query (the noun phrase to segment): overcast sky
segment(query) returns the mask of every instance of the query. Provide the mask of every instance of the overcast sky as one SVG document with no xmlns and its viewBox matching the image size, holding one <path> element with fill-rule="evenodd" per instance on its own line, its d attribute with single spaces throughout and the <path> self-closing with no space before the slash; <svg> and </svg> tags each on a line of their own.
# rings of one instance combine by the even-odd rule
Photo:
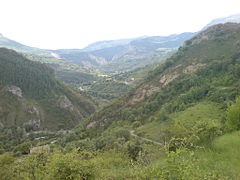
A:
<svg viewBox="0 0 240 180">
<path fill-rule="evenodd" d="M 199 30 L 213 19 L 240 13 L 240 0 L 0 0 L 0 33 L 9 38 L 30 46 L 53 49 L 64 48 L 81 48 L 93 42 L 101 40 L 106 40 L 135 37 L 146 35 L 166 35 L 187 32 L 194 32 Z"/>
</svg>

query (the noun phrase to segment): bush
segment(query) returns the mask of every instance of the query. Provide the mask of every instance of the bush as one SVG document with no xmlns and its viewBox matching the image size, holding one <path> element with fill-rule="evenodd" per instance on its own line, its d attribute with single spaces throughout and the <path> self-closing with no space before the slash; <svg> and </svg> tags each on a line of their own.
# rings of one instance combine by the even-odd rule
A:
<svg viewBox="0 0 240 180">
<path fill-rule="evenodd" d="M 49 165 L 50 173 L 49 172 L 50 179 L 60 180 L 65 179 L 73 180 L 78 179 L 92 179 L 94 178 L 95 170 L 94 165 L 90 160 L 86 160 L 79 155 L 75 153 L 69 153 L 64 155 L 62 154 L 54 154 L 52 158 Z"/>
<path fill-rule="evenodd" d="M 227 110 L 227 116 L 226 125 L 227 131 L 231 131 L 240 130 L 240 97 L 238 97 L 235 104 L 229 106 Z"/>
<path fill-rule="evenodd" d="M 14 162 L 15 159 L 9 154 L 2 154 L 4 155 L 0 155 L 0 179 L 10 179 L 9 176 L 10 178 L 12 174 L 11 171 L 11 166 Z"/>
<path fill-rule="evenodd" d="M 30 153 L 31 143 L 30 142 L 27 142 L 20 144 L 15 147 L 17 148 L 14 148 L 14 152 L 16 153 L 25 154 L 29 154 Z"/>
</svg>

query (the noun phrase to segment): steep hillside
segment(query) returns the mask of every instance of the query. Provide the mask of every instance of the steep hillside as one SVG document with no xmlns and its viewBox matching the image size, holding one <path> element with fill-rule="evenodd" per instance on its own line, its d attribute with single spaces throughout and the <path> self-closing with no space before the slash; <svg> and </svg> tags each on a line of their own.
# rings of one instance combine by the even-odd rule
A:
<svg viewBox="0 0 240 180">
<path fill-rule="evenodd" d="M 113 102 L 86 120 L 81 122 L 75 129 L 57 138 L 54 134 L 44 133 L 30 135 L 18 128 L 5 129 L 1 127 L 0 140 L 0 152 L 12 152 L 0 155 L 0 173 L 3 179 L 43 179 L 149 179 L 194 179 L 198 180 L 207 179 L 213 180 L 220 179 L 240 179 L 240 159 L 239 154 L 240 142 L 239 138 L 240 132 L 240 50 L 240 24 L 228 23 L 210 27 L 189 40 L 170 58 L 150 72 L 146 79 L 128 94 Z M 4 90 L 21 97 L 21 89 L 7 86 Z M 113 76 L 119 80 L 126 78 L 135 78 L 134 73 Z M 145 71 L 139 70 L 141 76 Z"/>
<path fill-rule="evenodd" d="M 12 50 L 1 48 L 0 51 L 0 98 L 0 126 L 7 127 L 15 126 L 24 127 L 28 129 L 39 130 L 47 129 L 51 130 L 68 129 L 72 127 L 90 114 L 94 112 L 95 107 L 91 101 L 83 95 L 77 96 L 75 92 L 65 86 L 55 79 L 53 70 L 45 65 L 28 60 L 23 56 Z"/>
<path fill-rule="evenodd" d="M 240 122 L 239 117 L 240 97 L 235 100 L 240 94 L 240 43 L 240 24 L 228 23 L 214 26 L 207 29 L 186 42 L 175 54 L 153 70 L 142 83 L 125 96 L 113 102 L 80 124 L 70 133 L 63 138 L 59 138 L 55 150 L 60 146 L 64 148 L 64 153 L 52 153 L 40 162 L 45 162 L 47 172 L 51 173 L 48 167 L 56 167 L 67 173 L 71 167 L 82 167 L 77 171 L 95 169 L 85 176 L 100 179 L 228 179 L 239 179 L 239 158 L 238 153 L 240 145 L 239 138 Z M 80 158 L 89 160 L 87 161 L 73 161 Z M 56 160 L 55 165 L 49 164 L 50 160 Z M 72 168 L 71 174 L 76 174 L 75 168 Z M 89 162 L 84 166 L 81 162 Z M 29 162 L 26 157 L 24 162 Z M 11 166 L 17 166 L 13 162 Z M 41 177 L 45 176 L 42 172 Z"/>
<path fill-rule="evenodd" d="M 5 37 L 1 34 L 0 35 L 0 47 L 9 48 L 7 49 L 12 49 L 19 52 L 33 54 L 49 56 L 51 56 L 51 52 L 46 50 L 41 49 L 27 46 L 10 39 Z"/>
<path fill-rule="evenodd" d="M 240 47 L 239 43 L 240 37 L 240 24 L 228 23 L 223 25 L 222 24 L 211 27 L 195 36 L 191 40 L 187 41 L 183 47 L 175 54 L 164 63 L 151 72 L 144 82 L 128 94 L 96 114 L 90 118 L 91 123 L 86 127 L 91 127 L 95 130 L 90 132 L 97 133 L 95 127 L 100 131 L 100 126 L 104 129 L 111 125 L 111 128 L 120 122 L 139 126 L 143 126 L 151 122 L 156 122 L 161 128 L 161 124 L 167 122 L 175 122 L 170 119 L 179 119 L 173 115 L 178 112 L 182 112 L 190 107 L 195 105 L 202 101 L 205 102 L 211 102 L 215 104 L 213 107 L 219 105 L 223 109 L 225 103 L 234 100 L 239 93 L 239 79 L 240 57 L 239 53 Z M 160 141 L 172 135 L 173 132 L 167 132 L 167 128 L 161 133 L 167 135 L 158 139 Z M 171 118 L 173 116 L 176 118 Z"/>
<path fill-rule="evenodd" d="M 24 54 L 24 56 L 33 61 L 40 62 L 45 64 L 50 67 L 54 69 L 56 75 L 56 79 L 57 78 L 66 83 L 73 86 L 78 86 L 78 87 L 83 84 L 88 84 L 98 80 L 98 79 L 102 79 L 98 76 L 98 72 L 89 70 L 89 69 L 84 68 L 76 64 L 70 63 L 63 60 L 52 57 L 41 56 L 30 54 Z"/>
<path fill-rule="evenodd" d="M 98 79 L 96 71 L 91 71 L 81 66 L 77 65 L 78 63 L 72 64 L 74 63 L 68 62 L 67 62 L 59 57 L 58 54 L 54 53 L 54 51 L 41 49 L 27 46 L 7 38 L 0 34 L 0 47 L 11 49 L 21 53 L 30 60 L 43 63 L 49 66 L 55 70 L 57 78 L 69 84 L 74 84 L 76 85 L 83 82 L 90 82 L 90 83 Z M 70 52 L 75 50 L 64 50 L 65 51 L 63 52 L 68 51 Z"/>
</svg>

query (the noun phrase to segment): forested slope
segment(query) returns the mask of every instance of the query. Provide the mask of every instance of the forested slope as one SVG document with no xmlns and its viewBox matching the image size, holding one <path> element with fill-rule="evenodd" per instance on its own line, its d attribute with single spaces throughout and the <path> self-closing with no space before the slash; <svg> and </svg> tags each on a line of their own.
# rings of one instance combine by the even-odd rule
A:
<svg viewBox="0 0 240 180">
<path fill-rule="evenodd" d="M 122 122 L 135 123 L 143 125 L 153 119 L 160 122 L 164 121 L 168 119 L 169 114 L 182 111 L 202 101 L 210 101 L 224 106 L 225 102 L 232 102 L 239 93 L 239 79 L 240 57 L 239 53 L 240 47 L 239 43 L 240 35 L 240 24 L 226 23 L 228 24 L 214 26 L 204 31 L 185 43 L 183 47 L 179 48 L 178 52 L 161 65 L 151 72 L 144 82 L 125 96 L 119 99 L 101 111 L 92 116 L 90 121 L 95 123 L 98 130 L 102 127 L 108 127 L 111 123 Z"/>
<path fill-rule="evenodd" d="M 223 25 L 217 25 L 209 28 L 188 41 L 170 58 L 160 65 L 147 76 L 143 82 L 126 95 L 113 102 L 84 121 L 80 122 L 78 126 L 69 133 L 59 137 L 50 145 L 52 138 L 43 141 L 34 139 L 29 142 L 25 142 L 17 146 L 13 150 L 13 154 L 6 153 L 0 156 L 1 170 L 1 176 L 5 179 L 32 179 L 36 178 L 43 179 L 169 179 L 194 179 L 198 180 L 207 179 L 239 179 L 240 165 L 239 151 L 240 143 L 239 139 L 240 125 L 240 98 L 236 98 L 240 95 L 240 42 L 240 24 L 227 23 Z M 31 145 L 42 145 L 37 147 L 40 151 L 29 153 Z M 12 150 L 0 144 L 7 152 Z M 6 138 L 10 132 L 5 130 Z M 16 134 L 22 132 L 17 129 Z M 29 154 L 24 156 L 22 154 Z"/>
<path fill-rule="evenodd" d="M 2 127 L 15 125 L 18 126 L 29 126 L 34 129 L 63 129 L 73 127 L 78 122 L 93 112 L 95 108 L 92 102 L 88 98 L 83 95 L 75 95 L 77 94 L 54 78 L 54 70 L 40 63 L 31 61 L 16 52 L 12 50 L 1 48 L 0 51 L 0 95 L 1 93 L 0 108 L 1 116 L 0 120 Z"/>
</svg>

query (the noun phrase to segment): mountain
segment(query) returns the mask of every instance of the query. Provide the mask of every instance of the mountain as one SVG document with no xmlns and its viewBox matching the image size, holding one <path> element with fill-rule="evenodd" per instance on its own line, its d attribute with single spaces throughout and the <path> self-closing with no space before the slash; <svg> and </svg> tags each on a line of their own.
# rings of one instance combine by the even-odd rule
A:
<svg viewBox="0 0 240 180">
<path fill-rule="evenodd" d="M 19 52 L 32 54 L 41 55 L 52 57 L 51 53 L 50 51 L 37 48 L 27 46 L 10 39 L 5 37 L 1 34 L 0 35 L 0 47 L 9 48 L 7 49 L 12 49 Z"/>
<path fill-rule="evenodd" d="M 35 130 L 50 130 L 69 129 L 91 114 L 95 111 L 95 106 L 91 99 L 82 94 L 83 95 L 78 95 L 73 91 L 64 85 L 55 78 L 54 71 L 46 65 L 36 62 L 31 61 L 22 55 L 12 50 L 0 48 L 0 126 L 5 127 L 17 126 Z"/>
<path fill-rule="evenodd" d="M 55 70 L 56 77 L 62 81 L 63 81 L 68 84 L 75 86 L 79 86 L 80 84 L 87 83 L 85 82 L 91 83 L 99 79 L 96 72 L 95 71 L 91 71 L 76 64 L 73 64 L 59 58 L 57 54 L 56 54 L 51 50 L 47 50 L 36 48 L 30 47 L 17 42 L 5 37 L 1 34 L 0 35 L 0 47 L 2 47 L 14 50 L 22 54 L 27 58 L 33 61 L 43 63 L 52 68 Z"/>
<path fill-rule="evenodd" d="M 180 46 L 182 45 L 184 41 L 192 37 L 196 33 L 182 33 L 184 34 L 166 36 L 166 37 L 159 36 L 149 37 L 145 37 L 133 39 L 110 41 L 97 42 L 90 46 L 96 48 L 86 48 L 82 50 L 59 50 L 53 51 L 57 54 L 62 58 L 69 62 L 73 63 L 78 64 L 87 68 L 98 69 L 105 73 L 113 73 L 132 70 L 136 68 L 140 68 L 146 65 L 151 64 L 158 62 L 167 57 L 172 53 Z"/>
<path fill-rule="evenodd" d="M 181 46 L 185 40 L 187 40 L 194 36 L 197 33 L 188 32 L 186 32 L 181 34 L 177 34 L 166 36 L 155 36 L 147 37 L 143 39 L 139 39 L 135 40 L 130 43 L 131 45 L 136 47 L 142 50 L 149 51 L 155 50 L 159 48 L 175 48 Z"/>
<path fill-rule="evenodd" d="M 72 66 L 69 64 L 81 65 L 79 66 L 85 67 L 79 72 L 87 74 L 85 73 L 89 70 L 83 70 L 86 68 L 93 70 L 99 69 L 105 73 L 116 73 L 116 72 L 133 70 L 135 67 L 140 68 L 148 64 L 152 64 L 156 62 L 154 56 L 162 56 L 162 60 L 168 56 L 186 40 L 193 36 L 194 33 L 184 33 L 179 35 L 173 35 L 165 37 L 147 37 L 145 36 L 137 38 L 114 40 L 106 41 L 102 41 L 91 44 L 85 48 L 81 49 L 70 49 L 50 50 L 46 50 L 27 46 L 12 40 L 5 37 L 1 34 L 0 37 L 0 47 L 3 47 L 17 51 L 22 53 L 32 60 L 40 61 L 52 65 L 56 66 L 60 65 L 63 70 L 66 71 L 66 67 Z"/>
<path fill-rule="evenodd" d="M 0 173 L 2 179 L 47 179 L 192 179 L 239 179 L 240 165 L 239 149 L 240 145 L 239 137 L 240 133 L 240 80 L 240 24 L 232 23 L 226 23 L 209 27 L 184 43 L 177 52 L 150 71 L 146 78 L 128 93 L 113 102 L 83 121 L 74 129 L 64 134 L 40 133 L 26 133 L 20 128 L 1 128 L 0 135 Z M 20 72 L 11 66 L 11 72 L 18 72 L 19 77 L 32 77 L 35 81 L 30 87 L 26 86 L 25 79 L 0 74 L 0 83 L 12 81 L 17 82 L 21 88 L 16 86 L 4 85 L 2 91 L 8 93 L 8 97 L 20 98 L 24 95 L 22 89 L 29 87 L 24 98 L 33 98 L 35 93 L 48 92 L 50 83 L 53 94 L 56 96 L 60 93 L 50 78 L 52 70 L 45 66 L 26 69 L 33 69 L 30 74 L 26 74 L 26 70 L 20 68 Z M 8 103 L 4 105 L 0 109 L 12 107 L 15 100 L 12 98 Z M 118 80 L 131 76 L 122 73 L 114 76 Z M 65 105 L 71 100 L 67 95 L 68 100 L 63 96 L 63 107 L 70 107 Z M 44 90 L 34 88 L 38 82 Z M 48 93 L 46 95 L 49 103 L 53 98 Z M 9 61 L 14 58 L 4 51 Z M 7 113 L 1 113 L 0 117 L 4 117 Z M 15 114 L 7 116 L 10 120 Z M 32 107 L 29 112 L 36 112 Z M 33 73 L 37 73 L 38 80 Z M 49 77 L 44 79 L 44 74 Z M 144 71 L 139 70 L 141 75 Z M 0 71 L 4 71 L 4 67 Z"/>
<path fill-rule="evenodd" d="M 172 131 L 180 118 L 188 120 L 194 120 L 193 124 L 210 128 L 215 122 L 216 129 L 220 128 L 221 121 L 217 116 L 206 122 L 199 121 L 203 115 L 205 119 L 211 119 L 210 114 L 203 112 L 206 110 L 200 109 L 207 103 L 210 108 L 218 107 L 215 112 L 221 113 L 223 109 L 226 109 L 226 103 L 234 100 L 239 94 L 240 83 L 239 85 L 240 55 L 239 53 L 240 49 L 240 24 L 230 23 L 226 23 L 213 26 L 195 36 L 186 42 L 184 46 L 179 49 L 174 55 L 166 60 L 166 62 L 159 66 L 149 74 L 145 81 L 143 82 L 130 92 L 102 110 L 96 113 L 90 118 L 89 122 L 86 126 L 90 133 L 97 134 L 105 130 L 109 127 L 113 128 L 120 124 L 130 126 L 145 135 L 159 141 L 176 136 L 181 136 L 188 133 L 187 126 L 180 130 Z M 196 115 L 188 112 L 194 110 Z M 201 115 L 197 115 L 201 111 L 203 111 Z M 154 128 L 154 130 L 148 130 L 148 128 Z M 191 123 L 183 121 L 182 123 Z M 157 133 L 161 130 L 161 134 Z M 205 125 L 200 123 L 206 123 Z"/>
<path fill-rule="evenodd" d="M 130 43 L 132 41 L 137 39 L 141 39 L 145 37 L 146 36 L 141 36 L 143 37 L 133 38 L 126 39 L 112 40 L 100 41 L 93 43 L 82 49 L 82 51 L 87 51 L 85 52 L 100 50 L 100 49 L 111 48 L 113 47 L 126 45 Z"/>
<path fill-rule="evenodd" d="M 88 172 L 84 177 L 93 177 L 97 179 L 224 179 L 239 179 L 239 158 L 238 153 L 240 145 L 239 137 L 240 129 L 239 123 L 240 87 L 240 24 L 227 23 L 212 26 L 201 32 L 189 40 L 173 55 L 153 70 L 149 74 L 144 80 L 127 94 L 114 101 L 79 124 L 70 134 L 58 139 L 58 143 L 53 151 L 63 144 L 65 152 L 61 153 L 51 153 L 50 158 L 46 157 L 45 161 L 40 158 L 39 162 L 46 162 L 46 170 L 50 175 L 49 167 L 57 168 L 56 174 L 63 172 L 61 177 L 67 173 L 72 175 Z M 55 164 L 48 164 L 51 160 L 55 160 Z M 42 173 L 41 178 L 46 174 Z M 76 170 L 76 166 L 81 168 Z"/>
<path fill-rule="evenodd" d="M 227 16 L 229 17 L 220 18 L 213 20 L 202 29 L 205 30 L 209 27 L 217 24 L 221 24 L 229 22 L 236 23 L 240 23 L 240 14 L 234 14 L 236 15 Z"/>
<path fill-rule="evenodd" d="M 145 65 L 157 63 L 164 59 L 165 59 L 175 52 L 177 48 L 181 46 L 187 40 L 194 36 L 197 33 L 183 33 L 178 35 L 162 36 L 144 36 L 139 38 L 116 40 L 106 41 L 102 41 L 94 43 L 90 45 L 85 48 L 78 50 L 77 49 L 71 50 L 58 50 L 53 52 L 57 53 L 62 58 L 69 62 L 77 64 L 87 68 L 93 69 L 97 69 L 104 73 L 110 74 L 114 74 L 133 70 L 136 68 L 140 68 L 145 66 Z M 204 31 L 209 27 L 216 24 L 229 22 L 240 23 L 240 15 L 238 14 L 232 16 L 216 19 L 212 21 L 203 28 Z"/>
<path fill-rule="evenodd" d="M 156 36 L 148 37 L 141 39 L 134 40 L 129 43 L 129 45 L 125 46 L 125 49 L 120 52 L 116 54 L 111 58 L 111 62 L 103 65 L 99 68 L 104 72 L 112 72 L 110 73 L 119 72 L 123 72 L 131 70 L 133 70 L 136 68 L 140 68 L 151 64 L 158 63 L 170 56 L 187 40 L 191 38 L 196 33 L 182 33 L 182 34 L 166 36 Z"/>
<path fill-rule="evenodd" d="M 1 34 L 0 35 L 0 47 L 11 49 L 21 53 L 29 59 L 35 61 L 44 63 L 53 68 L 57 71 L 57 75 L 61 74 L 59 78 L 64 80 L 67 79 L 64 75 L 66 74 L 67 78 L 70 74 L 74 74 L 78 73 L 83 75 L 85 77 L 89 76 L 89 79 L 96 79 L 96 75 L 88 70 L 75 64 L 72 64 L 65 61 L 59 58 L 60 57 L 51 50 L 48 50 L 31 47 L 22 44 L 5 37 Z M 87 78 L 84 78 L 80 81 L 82 81 Z M 70 82 L 70 79 L 66 80 Z M 70 50 L 65 50 L 68 51 L 72 51 Z"/>
</svg>

